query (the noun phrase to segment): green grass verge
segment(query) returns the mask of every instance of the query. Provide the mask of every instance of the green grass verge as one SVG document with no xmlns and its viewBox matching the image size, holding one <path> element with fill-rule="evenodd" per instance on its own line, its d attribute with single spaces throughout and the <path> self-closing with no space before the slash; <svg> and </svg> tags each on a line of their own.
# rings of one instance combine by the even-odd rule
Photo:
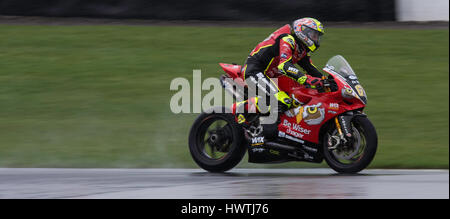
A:
<svg viewBox="0 0 450 219">
<path fill-rule="evenodd" d="M 173 27 L 141 26 L 36 26 L 0 25 L 0 167 L 196 167 L 190 156 L 187 145 L 187 139 L 190 126 L 197 115 L 193 114 L 173 114 L 169 107 L 170 98 L 176 92 L 168 90 L 171 80 L 177 77 L 192 78 L 192 69 L 201 69 L 204 77 L 217 77 L 221 72 L 218 62 L 232 62 L 243 63 L 250 50 L 275 29 L 269 28 Z M 359 77 L 368 95 L 367 113 L 377 129 L 379 140 L 379 150 L 370 168 L 448 168 L 449 154 L 449 61 L 448 30 L 391 30 L 369 29 L 337 29 L 329 28 L 319 51 L 312 56 L 316 66 L 323 66 L 332 55 L 340 54 L 347 58 Z M 258 165 L 242 162 L 239 167 L 321 167 L 326 165 L 307 164 L 298 162 L 274 165 Z"/>
</svg>

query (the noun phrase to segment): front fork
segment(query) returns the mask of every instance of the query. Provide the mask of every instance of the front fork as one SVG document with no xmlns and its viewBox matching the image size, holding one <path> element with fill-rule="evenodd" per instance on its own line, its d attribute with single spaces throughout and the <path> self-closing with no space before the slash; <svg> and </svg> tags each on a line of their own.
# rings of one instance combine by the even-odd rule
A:
<svg viewBox="0 0 450 219">
<path fill-rule="evenodd" d="M 335 117 L 335 123 L 339 136 L 339 137 L 332 136 L 336 143 L 332 146 L 328 148 L 330 149 L 336 149 L 341 143 L 341 142 L 345 144 L 353 137 L 352 134 L 351 121 L 354 115 L 355 114 L 351 111 Z"/>
<path fill-rule="evenodd" d="M 347 137 L 348 139 L 352 138 L 351 127 L 351 120 L 354 115 L 352 111 L 350 111 L 336 117 L 335 118 L 335 124 L 337 128 L 340 140 L 344 142 L 342 143 L 347 143 Z M 329 86 L 326 86 L 324 90 L 326 91 L 324 92 L 330 92 L 331 90 Z M 327 78 L 324 76 L 322 76 L 322 79 L 324 80 Z"/>
</svg>

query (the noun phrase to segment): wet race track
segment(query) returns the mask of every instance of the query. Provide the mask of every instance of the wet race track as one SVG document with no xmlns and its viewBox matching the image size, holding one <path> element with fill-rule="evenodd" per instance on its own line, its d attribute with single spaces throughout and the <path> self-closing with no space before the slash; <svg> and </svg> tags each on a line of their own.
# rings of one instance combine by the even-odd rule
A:
<svg viewBox="0 0 450 219">
<path fill-rule="evenodd" d="M 276 199 L 324 199 L 361 198 L 365 199 L 390 198 L 430 198 L 449 199 L 449 170 L 366 170 L 356 175 L 340 175 L 329 169 L 234 169 L 228 173 L 220 174 L 209 173 L 199 169 L 26 169 L 0 168 L 0 198 L 4 199 L 17 198 L 76 198 L 99 199 L 121 198 L 142 199 Z"/>
</svg>

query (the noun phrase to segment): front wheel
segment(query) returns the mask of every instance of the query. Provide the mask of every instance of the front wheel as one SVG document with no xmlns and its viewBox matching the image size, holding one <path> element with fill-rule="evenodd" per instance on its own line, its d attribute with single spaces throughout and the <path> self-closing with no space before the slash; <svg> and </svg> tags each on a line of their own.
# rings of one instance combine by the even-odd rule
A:
<svg viewBox="0 0 450 219">
<path fill-rule="evenodd" d="M 339 140 L 339 136 L 335 127 L 331 129 L 325 134 L 323 143 L 324 147 L 324 156 L 327 163 L 331 168 L 340 173 L 356 173 L 362 170 L 368 166 L 374 158 L 377 148 L 377 136 L 375 128 L 367 117 L 357 116 L 352 119 L 353 138 L 349 141 L 345 143 Z"/>
<path fill-rule="evenodd" d="M 244 144 L 243 129 L 235 122 L 234 115 L 226 111 L 226 108 L 222 107 L 217 107 L 210 111 L 214 112 L 205 112 L 199 115 L 191 128 L 189 136 L 189 148 L 193 159 L 200 167 L 210 172 L 224 172 L 236 166 L 242 159 L 246 151 L 246 145 Z"/>
</svg>

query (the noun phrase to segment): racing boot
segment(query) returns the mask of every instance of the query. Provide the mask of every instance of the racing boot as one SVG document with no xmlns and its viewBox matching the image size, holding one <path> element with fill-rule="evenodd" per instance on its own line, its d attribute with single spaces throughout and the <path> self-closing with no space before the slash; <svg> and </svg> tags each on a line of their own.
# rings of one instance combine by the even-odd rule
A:
<svg viewBox="0 0 450 219">
<path fill-rule="evenodd" d="M 235 116 L 235 119 L 238 124 L 242 125 L 245 129 L 249 129 L 251 126 L 255 126 L 255 127 L 259 126 L 259 112 L 260 112 L 257 105 L 258 101 L 258 97 L 256 97 L 240 102 L 234 103 L 232 107 L 232 111 Z"/>
<path fill-rule="evenodd" d="M 275 96 L 278 101 L 278 106 L 276 110 L 278 115 L 277 114 L 277 119 L 276 123 L 277 125 L 281 122 L 280 118 L 282 114 L 288 111 L 292 105 L 292 99 L 283 91 L 281 91 L 275 94 Z"/>
</svg>

